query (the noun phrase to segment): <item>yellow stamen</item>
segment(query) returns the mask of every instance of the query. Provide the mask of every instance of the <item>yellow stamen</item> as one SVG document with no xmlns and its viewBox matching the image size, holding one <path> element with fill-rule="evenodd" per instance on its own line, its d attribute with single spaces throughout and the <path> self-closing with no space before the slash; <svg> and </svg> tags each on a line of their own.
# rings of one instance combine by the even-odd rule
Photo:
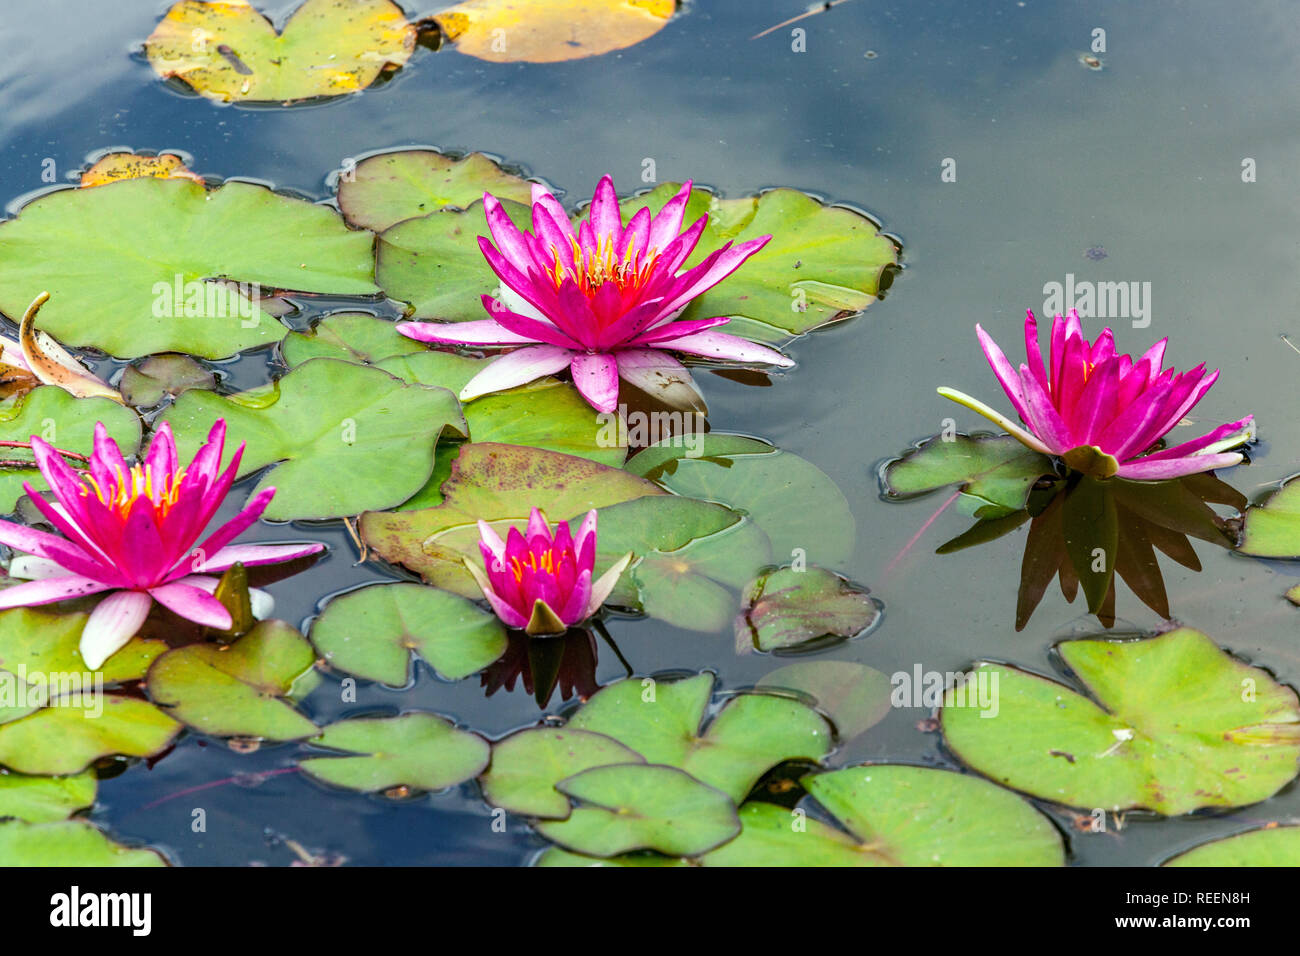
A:
<svg viewBox="0 0 1300 956">
<path fill-rule="evenodd" d="M 164 518 L 179 501 L 181 484 L 185 474 L 184 468 L 171 475 L 159 475 L 157 483 L 151 468 L 144 465 L 136 465 L 128 470 L 119 466 L 116 486 L 105 488 L 90 474 L 82 475 L 86 483 L 82 488 L 82 494 L 88 497 L 91 491 L 102 504 L 117 511 L 122 518 L 126 517 L 134 504 L 142 495 L 152 502 L 158 517 Z"/>
</svg>

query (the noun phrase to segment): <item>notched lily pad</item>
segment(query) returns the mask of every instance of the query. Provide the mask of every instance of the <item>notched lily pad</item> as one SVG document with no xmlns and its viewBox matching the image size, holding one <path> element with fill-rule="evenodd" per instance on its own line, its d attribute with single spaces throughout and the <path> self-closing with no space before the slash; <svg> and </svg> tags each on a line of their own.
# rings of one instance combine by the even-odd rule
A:
<svg viewBox="0 0 1300 956">
<path fill-rule="evenodd" d="M 570 815 L 571 805 L 567 797 L 556 788 L 560 782 L 592 767 L 645 762 L 639 754 L 606 735 L 575 729 L 545 727 L 520 731 L 493 744 L 490 768 L 480 779 L 485 801 L 517 814 L 541 818 L 564 819 Z"/>
<path fill-rule="evenodd" d="M 1265 558 L 1300 559 L 1300 480 L 1290 480 L 1262 505 L 1250 507 L 1245 514 L 1239 551 L 1250 556 Z"/>
<path fill-rule="evenodd" d="M 153 850 L 128 848 L 114 842 L 93 824 L 83 821 L 36 823 L 14 820 L 0 822 L 0 866 L 32 867 L 150 867 L 167 865 L 162 856 Z"/>
<path fill-rule="evenodd" d="M 79 810 L 92 806 L 95 799 L 97 784 L 95 774 L 89 770 L 76 775 L 57 777 L 24 775 L 0 771 L 0 818 L 14 818 L 33 823 L 42 823 L 63 820 Z"/>
<path fill-rule="evenodd" d="M 1054 681 L 1005 665 L 981 664 L 960 687 L 948 690 L 940 720 L 946 743 L 961 760 L 997 782 L 1044 799 L 1076 807 L 1113 809 L 1144 808 L 1169 816 L 1202 808 L 1243 806 L 1268 798 L 1296 776 L 1300 747 L 1300 703 L 1294 690 L 1221 650 L 1206 635 L 1185 627 L 1158 636 L 1134 641 L 1074 640 L 1057 645 L 1062 659 L 1092 699 Z"/>
<path fill-rule="evenodd" d="M 549 63 L 596 56 L 640 43 L 663 28 L 676 11 L 676 0 L 551 0 L 543 5 L 520 3 L 513 0 L 466 0 L 433 16 L 444 37 L 462 53 L 487 61 Z"/>
<path fill-rule="evenodd" d="M 409 713 L 395 718 L 357 718 L 333 723 L 310 742 L 315 746 L 348 753 L 355 756 L 315 757 L 299 760 L 299 768 L 317 779 L 340 787 L 367 792 L 376 792 L 401 787 L 432 791 L 442 790 L 476 777 L 488 765 L 490 749 L 486 740 L 476 734 L 458 729 L 450 722 L 434 714 Z"/>
<path fill-rule="evenodd" d="M 886 498 L 892 500 L 912 498 L 946 487 L 957 486 L 962 493 L 978 500 L 975 517 L 992 518 L 1008 515 L 1025 507 L 1031 489 L 1041 477 L 1055 475 L 1051 461 L 1009 436 L 979 437 L 956 435 L 948 441 L 940 435 L 927 440 L 897 459 L 886 464 L 881 473 L 882 488 Z"/>
<path fill-rule="evenodd" d="M 404 65 L 416 47 L 417 27 L 408 23 L 401 8 L 389 0 L 308 0 L 295 10 L 280 34 L 270 20 L 245 0 L 183 0 L 172 7 L 145 42 L 145 54 L 159 76 L 178 78 L 203 96 L 222 102 L 287 102 L 352 93 L 371 85 L 382 73 Z"/>
<path fill-rule="evenodd" d="M 762 575 L 750 585 L 745 596 L 745 606 L 735 622 L 737 649 L 783 650 L 825 639 L 847 639 L 862 633 L 879 619 L 880 607 L 868 594 L 832 572 L 814 566 L 805 569 L 781 568 Z"/>
<path fill-rule="evenodd" d="M 418 584 L 402 583 L 366 587 L 333 599 L 311 627 L 310 638 L 328 664 L 339 670 L 396 687 L 409 683 L 412 652 L 447 680 L 458 680 L 477 672 L 499 658 L 508 647 L 505 632 L 496 617 L 464 597 Z"/>
</svg>

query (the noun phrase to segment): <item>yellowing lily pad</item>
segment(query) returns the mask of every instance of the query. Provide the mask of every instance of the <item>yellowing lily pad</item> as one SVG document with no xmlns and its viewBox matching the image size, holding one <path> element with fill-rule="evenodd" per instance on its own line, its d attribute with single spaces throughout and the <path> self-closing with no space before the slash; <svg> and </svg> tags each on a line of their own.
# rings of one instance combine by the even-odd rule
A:
<svg viewBox="0 0 1300 956">
<path fill-rule="evenodd" d="M 357 718 L 331 724 L 311 743 L 316 746 L 348 753 L 354 756 L 316 757 L 300 760 L 299 767 L 315 778 L 337 786 L 367 792 L 374 792 L 403 787 L 434 791 L 441 790 L 473 778 L 487 766 L 490 752 L 488 743 L 476 734 L 457 729 L 448 721 L 436 715 L 416 712 L 393 718 Z"/>
<path fill-rule="evenodd" d="M 113 842 L 98 828 L 86 821 L 69 821 L 42 823 L 30 823 L 20 820 L 0 821 L 0 866 L 11 867 L 154 867 L 167 865 L 165 860 L 154 850 L 128 848 Z"/>
<path fill-rule="evenodd" d="M 1072 640 L 1058 645 L 1061 658 L 1092 697 L 1087 697 L 1060 683 L 1005 665 L 980 664 L 961 689 L 948 690 L 940 718 L 946 745 L 964 762 L 997 782 L 1041 798 L 1076 807 L 1115 810 L 1142 808 L 1173 816 L 1205 807 L 1240 807 L 1269 797 L 1296 776 L 1300 749 L 1300 703 L 1294 690 L 1278 683 L 1265 671 L 1248 665 L 1222 651 L 1207 636 L 1187 627 L 1138 641 Z M 977 697 L 995 706 L 977 706 Z"/>
<path fill-rule="evenodd" d="M 80 184 L 83 188 L 103 185 L 125 179 L 153 177 L 158 178 L 184 178 L 200 183 L 204 182 L 203 178 L 189 170 L 180 156 L 170 153 L 163 153 L 156 155 L 143 155 L 126 152 L 113 152 L 102 157 L 81 175 Z"/>
<path fill-rule="evenodd" d="M 57 777 L 24 775 L 0 771 L 0 818 L 14 818 L 35 823 L 51 822 L 65 819 L 77 811 L 89 807 L 94 803 L 97 785 L 95 774 L 89 770 L 76 775 Z"/>
<path fill-rule="evenodd" d="M 307 0 L 293 13 L 282 32 L 246 0 L 185 0 L 173 6 L 145 42 L 145 54 L 157 73 L 164 78 L 176 77 L 204 96 L 221 102 L 285 102 L 353 93 L 372 84 L 384 72 L 404 65 L 414 50 L 418 29 L 407 21 L 401 8 L 389 0 Z"/>
<path fill-rule="evenodd" d="M 434 15 L 443 35 L 461 52 L 487 61 L 549 63 L 589 57 L 632 46 L 652 36 L 665 26 L 676 10 L 676 0 L 550 0 L 543 4 L 508 0 L 468 0 Z"/>
</svg>

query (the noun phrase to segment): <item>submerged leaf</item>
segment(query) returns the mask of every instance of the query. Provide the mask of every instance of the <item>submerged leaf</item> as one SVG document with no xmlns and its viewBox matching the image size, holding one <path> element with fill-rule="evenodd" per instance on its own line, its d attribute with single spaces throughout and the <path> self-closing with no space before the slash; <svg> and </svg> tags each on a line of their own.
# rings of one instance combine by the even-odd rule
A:
<svg viewBox="0 0 1300 956">
<path fill-rule="evenodd" d="M 806 569 L 782 568 L 761 576 L 749 586 L 745 599 L 745 606 L 734 624 L 738 649 L 748 646 L 764 651 L 788 649 L 825 638 L 852 638 L 869 627 L 879 618 L 880 608 L 865 589 L 858 589 L 840 576 L 821 568 L 813 566 Z"/>
<path fill-rule="evenodd" d="M 189 356 L 177 354 L 161 354 L 151 356 L 125 369 L 120 383 L 122 396 L 126 403 L 134 407 L 149 407 L 157 405 L 169 397 L 173 398 L 190 389 L 215 390 L 216 382 L 214 374 L 208 369 Z"/>
</svg>

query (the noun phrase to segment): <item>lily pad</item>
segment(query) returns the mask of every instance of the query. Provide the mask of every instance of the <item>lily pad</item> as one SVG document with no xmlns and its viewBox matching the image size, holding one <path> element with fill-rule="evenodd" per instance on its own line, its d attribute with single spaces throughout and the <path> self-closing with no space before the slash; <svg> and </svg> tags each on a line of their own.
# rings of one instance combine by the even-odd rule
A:
<svg viewBox="0 0 1300 956">
<path fill-rule="evenodd" d="M 867 594 L 836 574 L 814 566 L 805 569 L 781 568 L 761 576 L 750 586 L 745 597 L 745 607 L 735 623 L 737 648 L 750 646 L 765 651 L 788 649 L 825 638 L 851 638 L 870 627 L 880 616 L 880 608 Z"/>
<path fill-rule="evenodd" d="M 897 263 L 897 249 L 870 218 L 844 207 L 827 205 L 804 193 L 785 187 L 738 199 L 721 199 L 702 188 L 693 188 L 683 221 L 689 225 L 706 212 L 710 218 L 694 254 L 684 265 L 692 267 L 729 240 L 738 243 L 769 234 L 774 237 L 729 278 L 693 301 L 681 317 L 688 320 L 724 315 L 733 317 L 724 330 L 761 342 L 779 342 L 863 312 L 877 297 L 884 269 Z M 664 183 L 649 192 L 622 202 L 625 220 L 643 207 L 657 213 L 682 187 L 679 183 Z"/>
<path fill-rule="evenodd" d="M 807 695 L 813 704 L 830 717 L 840 738 L 846 740 L 854 738 L 881 721 L 891 710 L 891 682 L 889 676 L 873 668 L 847 661 L 810 660 L 799 662 L 777 669 L 761 679 L 756 686 L 759 690 L 794 692 Z"/>
<path fill-rule="evenodd" d="M 336 786 L 367 792 L 376 792 L 402 786 L 431 791 L 442 790 L 475 777 L 488 765 L 490 749 L 488 743 L 476 734 L 456 729 L 451 722 L 429 713 L 410 713 L 394 718 L 357 718 L 330 724 L 320 736 L 310 741 L 313 745 L 356 755 L 343 757 L 317 757 L 300 760 L 299 767 L 313 777 Z"/>
<path fill-rule="evenodd" d="M 1173 857 L 1161 865 L 1168 867 L 1294 867 L 1300 865 L 1300 825 L 1272 825 L 1245 831 L 1228 837 L 1204 843 Z"/>
<path fill-rule="evenodd" d="M 373 284 L 372 234 L 349 229 L 334 209 L 277 194 L 262 186 L 234 181 L 211 191 L 189 180 L 148 178 L 127 180 L 98 188 L 58 190 L 26 204 L 16 218 L 0 223 L 0 312 L 19 317 L 42 289 L 52 295 L 39 314 L 39 327 L 65 345 L 95 347 L 123 359 L 163 352 L 182 352 L 205 358 L 221 358 L 282 339 L 287 328 L 257 304 L 262 289 L 338 295 L 374 295 L 380 290 Z"/>
<path fill-rule="evenodd" d="M 28 442 L 33 434 L 40 436 L 60 449 L 86 455 L 92 451 L 95 424 L 101 421 L 126 456 L 132 455 L 139 446 L 141 431 L 140 419 L 131 411 L 105 398 L 78 399 L 56 386 L 41 386 L 22 396 L 0 405 L 0 440 Z M 2 448 L 0 457 L 12 462 L 33 461 L 33 468 L 7 467 L 0 469 L 0 513 L 11 512 L 24 493 L 22 484 L 29 481 L 36 490 L 48 490 L 48 485 L 35 466 L 31 453 L 24 449 Z"/>
<path fill-rule="evenodd" d="M 146 701 L 84 689 L 80 692 L 65 693 L 27 716 L 0 725 L 0 765 L 25 774 L 63 775 L 80 773 L 99 758 L 116 754 L 138 757 L 154 756 L 167 748 L 180 730 L 180 724 Z"/>
<path fill-rule="evenodd" d="M 80 186 L 86 188 L 104 185 L 124 179 L 152 177 L 159 178 L 183 178 L 202 183 L 204 179 L 186 168 L 183 157 L 172 153 L 163 153 L 156 155 L 143 155 L 126 152 L 111 152 L 99 159 L 81 175 Z"/>
<path fill-rule="evenodd" d="M 151 698 L 182 722 L 203 733 L 220 737 L 248 737 L 276 740 L 301 739 L 318 733 L 318 727 L 295 708 L 289 698 L 293 696 L 295 682 L 311 671 L 316 657 L 311 645 L 290 626 L 280 621 L 264 621 L 232 645 L 194 644 L 173 649 L 156 660 L 149 671 L 147 683 Z"/>
<path fill-rule="evenodd" d="M 586 458 L 613 467 L 622 465 L 626 456 L 625 436 L 617 426 L 616 416 L 602 416 L 594 412 L 572 384 L 546 379 L 505 392 L 486 395 L 466 404 L 464 410 L 471 440 L 540 448 Z"/>
<path fill-rule="evenodd" d="M 466 0 L 433 16 L 445 38 L 462 53 L 491 62 L 518 62 L 551 63 L 596 56 L 641 42 L 660 31 L 676 11 L 676 0 L 550 0 L 544 5 L 522 4 L 514 0 Z"/>
<path fill-rule="evenodd" d="M 541 818 L 566 819 L 572 809 L 568 798 L 556 788 L 560 782 L 592 767 L 645 762 L 642 756 L 612 738 L 601 734 L 569 728 L 557 729 L 547 727 L 525 730 L 511 735 L 493 745 L 490 767 L 480 780 L 485 800 L 490 804 L 518 814 Z"/>
<path fill-rule="evenodd" d="M 159 404 L 166 398 L 173 398 L 190 389 L 213 390 L 217 381 L 211 371 L 187 355 L 164 354 L 149 357 L 137 364 L 130 366 L 124 371 L 120 385 L 123 398 L 127 404 L 136 407 L 149 407 Z"/>
<path fill-rule="evenodd" d="M 412 651 L 447 680 L 457 680 L 479 671 L 503 655 L 507 646 L 505 631 L 496 618 L 466 598 L 418 584 L 402 583 L 365 587 L 332 600 L 312 626 L 310 638 L 332 668 L 397 687 L 409 683 Z"/>
<path fill-rule="evenodd" d="M 975 517 L 992 518 L 1004 516 L 1024 508 L 1031 490 L 1040 477 L 1054 475 L 1054 469 L 1048 458 L 1026 447 L 1010 436 L 980 437 L 956 435 L 950 441 L 937 436 L 926 441 L 900 458 L 888 463 L 882 473 L 882 485 L 887 499 L 904 499 L 926 494 L 945 487 L 957 486 L 962 493 L 978 500 Z"/>
<path fill-rule="evenodd" d="M 433 469 L 435 442 L 444 428 L 466 431 L 455 396 L 447 390 L 409 385 L 381 370 L 323 357 L 298 366 L 278 381 L 271 401 L 257 408 L 244 403 L 240 396 L 224 397 L 205 392 L 187 391 L 167 413 L 183 457 L 193 454 L 204 441 L 215 418 L 226 418 L 229 430 L 224 465 L 242 440 L 248 442 L 239 473 L 245 476 L 274 463 L 253 493 L 274 485 L 278 490 L 264 516 L 271 520 L 318 519 L 351 515 L 398 505 L 421 489 Z"/>
<path fill-rule="evenodd" d="M 779 561 L 802 558 L 830 567 L 842 567 L 853 555 L 856 523 L 844 495 L 826 474 L 802 458 L 744 436 L 708 434 L 698 457 L 689 457 L 684 445 L 654 446 L 634 456 L 627 464 L 628 471 L 654 480 L 676 494 L 718 502 L 751 517 L 770 538 L 773 556 Z"/>
<path fill-rule="evenodd" d="M 462 209 L 481 199 L 486 191 L 500 199 L 531 205 L 531 185 L 519 177 L 504 171 L 497 163 L 480 153 L 470 153 L 461 159 L 431 150 L 400 150 L 371 156 L 360 162 L 338 185 L 338 203 L 346 220 L 356 226 L 380 232 L 405 219 L 424 216 L 443 208 Z"/>
<path fill-rule="evenodd" d="M 1113 809 L 1142 808 L 1173 816 L 1200 808 L 1242 806 L 1266 799 L 1296 776 L 1300 747 L 1300 705 L 1295 691 L 1219 649 L 1207 636 L 1187 627 L 1138 641 L 1074 640 L 1059 644 L 1060 656 L 1092 699 L 1056 682 L 1006 665 L 980 664 L 963 690 L 949 689 L 940 718 L 946 743 L 961 760 L 995 781 L 1041 798 L 1076 807 Z M 995 710 L 963 705 L 980 685 L 992 691 Z"/>
<path fill-rule="evenodd" d="M 362 539 L 375 554 L 422 576 L 428 583 L 475 599 L 482 595 L 461 562 L 462 554 L 477 554 L 475 522 L 480 518 L 501 525 L 526 523 L 531 506 L 542 508 L 551 521 L 568 520 L 589 510 L 647 495 L 663 495 L 661 488 L 626 472 L 571 455 L 519 446 L 479 442 L 462 445 L 449 477 L 442 485 L 443 503 L 433 508 L 395 513 L 369 512 L 359 522 Z M 459 534 L 455 547 L 444 545 L 439 538 L 454 529 Z"/>
<path fill-rule="evenodd" d="M 48 682 L 57 676 L 61 681 L 73 675 L 81 675 L 83 686 L 92 685 L 97 678 L 107 686 L 142 679 L 153 660 L 168 649 L 165 641 L 135 637 L 108 658 L 99 671 L 88 672 L 79 650 L 80 640 L 88 615 L 83 613 L 58 614 L 35 608 L 19 607 L 0 612 L 0 670 L 25 677 L 29 683 L 38 674 Z"/>
<path fill-rule="evenodd" d="M 802 781 L 809 792 L 845 829 L 841 831 L 783 807 L 755 802 L 742 807 L 743 834 L 701 859 L 705 865 L 739 866 L 1063 866 L 1064 852 L 1059 834 L 1050 821 L 1020 797 L 979 778 L 941 770 L 900 765 L 866 765 L 806 776 Z"/>
<path fill-rule="evenodd" d="M 542 821 L 535 826 L 543 837 L 571 850 L 598 857 L 609 857 L 639 849 L 652 849 L 668 855 L 689 856 L 701 854 L 733 838 L 741 829 L 732 800 L 724 793 L 673 767 L 635 763 L 591 768 L 561 782 L 557 788 L 566 795 L 583 803 L 563 821 Z"/>
<path fill-rule="evenodd" d="M 818 761 L 829 753 L 833 745 L 831 728 L 819 714 L 795 700 L 764 694 L 745 694 L 731 698 L 703 732 L 700 728 L 713 692 L 713 675 L 703 674 L 676 682 L 625 680 L 603 687 L 570 721 L 567 728 L 605 734 L 642 755 L 649 763 L 673 766 L 726 793 L 739 804 L 762 775 L 780 762 L 798 758 Z"/>
<path fill-rule="evenodd" d="M 140 867 L 166 866 L 166 861 L 154 850 L 128 848 L 113 842 L 93 824 L 83 821 L 36 823 L 14 820 L 0 822 L 0 866 L 45 867 Z"/>
<path fill-rule="evenodd" d="M 1289 481 L 1262 505 L 1249 508 L 1245 515 L 1239 551 L 1244 554 L 1265 558 L 1300 559 L 1300 481 Z"/>
<path fill-rule="evenodd" d="M 281 345 L 282 354 L 286 364 L 291 367 L 300 365 L 311 359 L 320 357 L 335 358 L 362 364 L 371 364 L 393 356 L 426 352 L 425 346 L 397 332 L 395 322 L 366 313 L 340 312 L 325 317 L 306 332 L 292 332 L 285 337 Z"/>
<path fill-rule="evenodd" d="M 692 865 L 688 860 L 678 857 L 669 857 L 654 852 L 628 853 L 605 859 L 568 851 L 558 847 L 551 847 L 536 857 L 532 865 L 539 867 L 591 867 L 648 868 L 671 867 L 677 868 L 688 867 Z"/>
<path fill-rule="evenodd" d="M 42 823 L 64 820 L 77 811 L 92 806 L 95 799 L 97 781 L 93 772 L 87 771 L 78 774 L 64 777 L 30 776 L 0 772 L 0 818 L 15 818 L 34 823 Z"/>
<path fill-rule="evenodd" d="M 145 54 L 157 73 L 165 78 L 177 77 L 203 96 L 219 101 L 291 101 L 353 93 L 372 84 L 385 70 L 403 66 L 415 49 L 418 28 L 408 23 L 402 9 L 390 0 L 306 0 L 293 14 L 280 34 L 271 21 L 245 0 L 218 0 L 212 3 L 183 0 L 172 7 L 145 43 Z"/>
</svg>

